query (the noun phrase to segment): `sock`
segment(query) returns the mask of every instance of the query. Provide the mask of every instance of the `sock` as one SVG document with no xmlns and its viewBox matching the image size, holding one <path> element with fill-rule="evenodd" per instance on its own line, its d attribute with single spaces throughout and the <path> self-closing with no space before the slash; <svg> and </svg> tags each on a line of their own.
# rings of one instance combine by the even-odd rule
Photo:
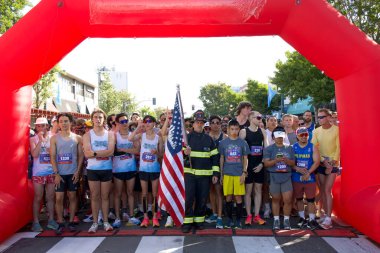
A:
<svg viewBox="0 0 380 253">
<path fill-rule="evenodd" d="M 274 220 L 279 220 L 279 216 L 274 216 Z"/>
<path fill-rule="evenodd" d="M 232 216 L 233 202 L 226 202 L 226 207 L 227 217 L 232 220 Z"/>
<path fill-rule="evenodd" d="M 241 203 L 237 203 L 236 206 L 237 206 L 237 210 L 236 215 L 237 221 L 241 222 L 240 221 L 242 216 L 243 207 L 243 204 Z"/>
<path fill-rule="evenodd" d="M 284 216 L 284 220 L 287 220 L 285 219 L 289 220 L 290 217 L 288 216 Z"/>
<path fill-rule="evenodd" d="M 305 219 L 305 212 L 303 211 L 299 211 L 298 213 L 301 218 Z"/>
<path fill-rule="evenodd" d="M 315 220 L 315 214 L 313 213 L 309 213 L 309 216 L 310 220 Z"/>
</svg>

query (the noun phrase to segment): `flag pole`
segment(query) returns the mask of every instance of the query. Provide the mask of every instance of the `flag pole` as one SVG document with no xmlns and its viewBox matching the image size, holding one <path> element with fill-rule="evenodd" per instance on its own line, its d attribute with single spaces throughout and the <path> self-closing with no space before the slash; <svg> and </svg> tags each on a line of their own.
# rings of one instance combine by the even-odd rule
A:
<svg viewBox="0 0 380 253">
<path fill-rule="evenodd" d="M 180 90 L 180 86 L 181 85 L 177 84 L 177 91 L 179 98 L 179 103 L 181 115 L 182 130 L 183 134 L 184 142 L 186 146 L 188 145 L 188 141 L 185 127 L 183 110 L 181 95 Z"/>
</svg>

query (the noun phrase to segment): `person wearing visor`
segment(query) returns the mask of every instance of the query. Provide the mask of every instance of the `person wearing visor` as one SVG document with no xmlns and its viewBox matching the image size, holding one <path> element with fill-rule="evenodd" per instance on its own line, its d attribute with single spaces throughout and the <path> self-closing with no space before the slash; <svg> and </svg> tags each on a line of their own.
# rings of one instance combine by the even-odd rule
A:
<svg viewBox="0 0 380 253">
<path fill-rule="evenodd" d="M 318 167 L 320 162 L 319 151 L 312 143 L 308 142 L 309 135 L 307 127 L 299 127 L 296 131 L 298 142 L 293 145 L 293 148 L 295 156 L 295 165 L 292 174 L 292 178 L 294 193 L 294 197 L 296 200 L 298 212 L 300 218 L 298 224 L 299 228 L 307 227 L 312 230 L 317 229 L 318 224 L 315 220 L 315 213 L 316 209 L 315 205 L 316 187 L 316 180 L 314 172 Z M 308 213 L 309 217 L 308 223 L 305 218 L 304 203 L 304 194 L 306 197 Z"/>
<path fill-rule="evenodd" d="M 184 150 L 185 157 L 184 166 L 184 175 L 186 192 L 185 201 L 185 218 L 182 227 L 182 233 L 189 233 L 192 228 L 193 223 L 197 229 L 203 229 L 204 225 L 206 210 L 206 205 L 209 193 L 211 178 L 213 184 L 216 184 L 220 176 L 218 156 L 218 151 L 212 138 L 203 131 L 203 129 L 206 119 L 203 110 L 199 110 L 194 113 L 193 133 L 188 134 L 188 146 Z"/>
<path fill-rule="evenodd" d="M 155 133 L 154 130 L 156 120 L 153 116 L 147 115 L 138 124 L 137 128 L 128 138 L 128 140 L 134 142 L 138 141 L 141 143 L 140 154 L 140 160 L 139 175 L 142 191 L 142 199 L 144 218 L 140 226 L 145 228 L 149 226 L 148 207 L 148 184 L 150 180 L 152 185 L 153 205 L 153 227 L 159 227 L 160 225 L 158 220 L 159 216 L 158 204 L 157 203 L 158 199 L 157 197 L 159 180 L 161 167 L 158 159 L 162 159 L 164 150 L 162 137 Z M 139 134 L 141 127 L 145 127 L 145 132 Z"/>
<path fill-rule="evenodd" d="M 291 179 L 291 173 L 292 169 L 295 164 L 294 152 L 291 146 L 284 144 L 284 140 L 286 136 L 284 128 L 279 126 L 273 129 L 272 136 L 275 143 L 264 149 L 264 167 L 266 167 L 269 173 L 270 179 L 269 191 L 272 197 L 272 210 L 274 217 L 273 230 L 280 230 L 280 222 L 279 217 L 281 196 L 284 203 L 283 209 L 284 213 L 284 229 L 290 230 L 291 228 L 289 219 L 292 207 L 292 195 L 293 191 Z"/>
</svg>

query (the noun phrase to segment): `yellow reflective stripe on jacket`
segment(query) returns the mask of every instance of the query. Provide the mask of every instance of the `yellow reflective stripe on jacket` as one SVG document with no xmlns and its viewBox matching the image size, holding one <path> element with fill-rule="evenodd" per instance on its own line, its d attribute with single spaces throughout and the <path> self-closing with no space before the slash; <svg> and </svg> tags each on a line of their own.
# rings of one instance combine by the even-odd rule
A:
<svg viewBox="0 0 380 253">
<path fill-rule="evenodd" d="M 196 223 L 200 223 L 205 221 L 205 216 L 201 216 L 203 217 L 194 217 L 194 222 Z"/>
<path fill-rule="evenodd" d="M 184 222 L 182 223 L 186 224 L 190 224 L 194 222 L 194 217 L 185 217 L 184 220 Z"/>
<path fill-rule="evenodd" d="M 210 153 L 211 156 L 216 155 L 219 153 L 217 149 L 213 149 Z"/>
<path fill-rule="evenodd" d="M 213 170 L 209 170 L 209 169 L 206 170 L 189 168 L 185 167 L 184 170 L 185 173 L 187 173 L 199 176 L 209 176 L 213 175 Z"/>
<path fill-rule="evenodd" d="M 210 152 L 203 152 L 195 151 L 191 151 L 190 156 L 190 157 L 203 158 L 210 158 Z"/>
<path fill-rule="evenodd" d="M 212 166 L 212 171 L 216 172 L 220 172 L 220 170 L 219 166 Z"/>
</svg>

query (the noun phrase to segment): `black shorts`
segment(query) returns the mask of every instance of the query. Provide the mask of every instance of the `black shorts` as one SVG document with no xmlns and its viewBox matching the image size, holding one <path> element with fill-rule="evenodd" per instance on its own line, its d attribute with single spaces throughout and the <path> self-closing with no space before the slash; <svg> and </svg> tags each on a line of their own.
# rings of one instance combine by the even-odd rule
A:
<svg viewBox="0 0 380 253">
<path fill-rule="evenodd" d="M 88 170 L 87 168 L 87 175 L 88 181 L 97 181 L 104 182 L 111 181 L 113 177 L 112 170 Z"/>
<path fill-rule="evenodd" d="M 147 181 L 152 181 L 158 179 L 160 177 L 160 173 L 158 172 L 148 173 L 150 172 L 141 172 L 140 170 L 139 175 L 140 180 Z"/>
<path fill-rule="evenodd" d="M 325 173 L 326 167 L 322 166 L 319 166 L 316 171 L 316 173 L 324 175 L 329 175 Z M 339 168 L 337 167 L 333 167 L 332 171 L 330 172 L 333 173 L 337 173 L 339 172 Z"/>
<path fill-rule="evenodd" d="M 123 181 L 129 180 L 135 177 L 137 173 L 136 171 L 132 171 L 130 172 L 125 172 L 117 173 L 113 173 L 114 178 L 116 178 Z"/>
<path fill-rule="evenodd" d="M 249 184 L 254 183 L 263 184 L 265 180 L 265 169 L 264 167 L 259 171 L 261 172 L 255 173 L 253 170 L 253 168 L 248 168 L 248 174 L 245 180 L 245 184 Z"/>
<path fill-rule="evenodd" d="M 61 180 L 59 187 L 56 187 L 55 191 L 58 192 L 63 192 L 67 191 L 74 192 L 78 190 L 79 184 L 78 182 L 74 184 L 72 179 L 73 175 L 74 174 L 69 174 L 71 175 L 60 175 L 63 180 L 62 182 Z"/>
</svg>

